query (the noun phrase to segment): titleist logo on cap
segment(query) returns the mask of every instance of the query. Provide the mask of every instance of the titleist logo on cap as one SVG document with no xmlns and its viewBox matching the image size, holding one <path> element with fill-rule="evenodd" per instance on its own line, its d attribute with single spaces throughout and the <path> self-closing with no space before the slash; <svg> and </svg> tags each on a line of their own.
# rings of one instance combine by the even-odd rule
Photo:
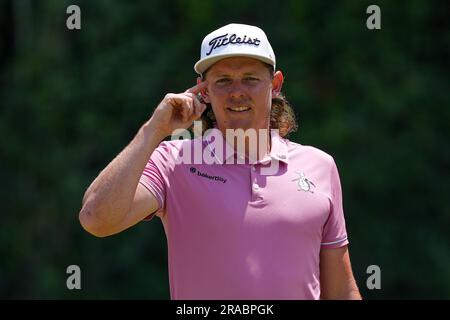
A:
<svg viewBox="0 0 450 320">
<path fill-rule="evenodd" d="M 210 47 L 210 51 L 205 55 L 208 56 L 212 53 L 212 51 L 222 46 L 225 46 L 229 44 L 248 44 L 252 45 L 259 46 L 260 42 L 261 41 L 257 38 L 251 38 L 246 36 L 246 34 L 243 38 L 239 37 L 238 38 L 236 34 L 232 34 L 229 38 L 227 32 L 226 34 L 213 38 L 209 43 Z"/>
</svg>

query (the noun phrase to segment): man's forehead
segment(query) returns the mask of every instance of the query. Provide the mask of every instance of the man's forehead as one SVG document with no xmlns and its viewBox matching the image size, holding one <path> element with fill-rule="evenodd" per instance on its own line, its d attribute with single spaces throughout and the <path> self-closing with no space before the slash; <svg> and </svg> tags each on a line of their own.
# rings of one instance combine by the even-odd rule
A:
<svg viewBox="0 0 450 320">
<path fill-rule="evenodd" d="M 247 57 L 233 57 L 231 58 L 226 58 L 221 60 L 217 62 L 210 68 L 208 73 L 216 74 L 219 73 L 233 72 L 252 73 L 262 71 L 267 68 L 262 62 L 256 59 L 251 58 Z"/>
</svg>

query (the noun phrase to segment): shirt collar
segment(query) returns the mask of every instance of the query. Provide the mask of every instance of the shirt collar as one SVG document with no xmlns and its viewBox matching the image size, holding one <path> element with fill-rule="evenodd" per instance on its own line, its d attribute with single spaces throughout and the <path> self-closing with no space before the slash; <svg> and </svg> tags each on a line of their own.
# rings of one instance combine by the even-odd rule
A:
<svg viewBox="0 0 450 320">
<path fill-rule="evenodd" d="M 222 164 L 227 163 L 228 159 L 228 163 L 235 163 L 229 159 L 235 156 L 235 152 L 233 148 L 226 140 L 223 136 L 221 132 L 218 128 L 212 128 L 209 133 L 205 135 L 203 139 L 211 153 L 213 154 L 218 163 Z M 288 162 L 288 148 L 285 140 L 279 135 L 278 130 L 272 129 L 271 132 L 271 149 L 269 155 L 267 155 L 262 159 L 252 164 L 268 164 L 270 161 L 275 160 L 283 162 L 287 164 Z M 214 139 L 222 139 L 223 145 L 223 153 L 222 157 L 214 153 L 214 149 L 210 146 L 213 144 Z"/>
</svg>

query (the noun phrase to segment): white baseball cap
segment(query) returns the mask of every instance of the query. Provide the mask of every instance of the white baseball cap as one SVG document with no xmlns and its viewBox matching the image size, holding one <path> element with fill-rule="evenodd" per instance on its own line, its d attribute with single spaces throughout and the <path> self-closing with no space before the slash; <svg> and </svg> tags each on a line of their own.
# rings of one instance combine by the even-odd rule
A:
<svg viewBox="0 0 450 320">
<path fill-rule="evenodd" d="M 276 60 L 275 55 L 266 35 L 263 30 L 255 26 L 240 24 L 228 24 L 208 34 L 203 40 L 201 47 L 201 51 L 200 60 L 194 66 L 194 70 L 200 75 L 215 63 L 222 59 L 235 56 L 244 56 L 254 58 L 271 65 L 275 68 Z"/>
</svg>

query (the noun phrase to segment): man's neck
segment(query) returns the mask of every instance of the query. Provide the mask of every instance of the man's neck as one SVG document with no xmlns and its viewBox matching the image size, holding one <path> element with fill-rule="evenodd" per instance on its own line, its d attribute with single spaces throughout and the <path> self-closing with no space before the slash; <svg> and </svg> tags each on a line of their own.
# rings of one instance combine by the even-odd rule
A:
<svg viewBox="0 0 450 320">
<path fill-rule="evenodd" d="M 265 157 L 270 154 L 271 146 L 271 133 L 268 128 L 262 129 L 255 129 L 251 128 L 246 130 L 240 129 L 228 129 L 221 131 L 224 136 L 226 141 L 234 150 L 237 156 L 245 157 L 251 163 L 253 163 L 261 160 Z"/>
</svg>

